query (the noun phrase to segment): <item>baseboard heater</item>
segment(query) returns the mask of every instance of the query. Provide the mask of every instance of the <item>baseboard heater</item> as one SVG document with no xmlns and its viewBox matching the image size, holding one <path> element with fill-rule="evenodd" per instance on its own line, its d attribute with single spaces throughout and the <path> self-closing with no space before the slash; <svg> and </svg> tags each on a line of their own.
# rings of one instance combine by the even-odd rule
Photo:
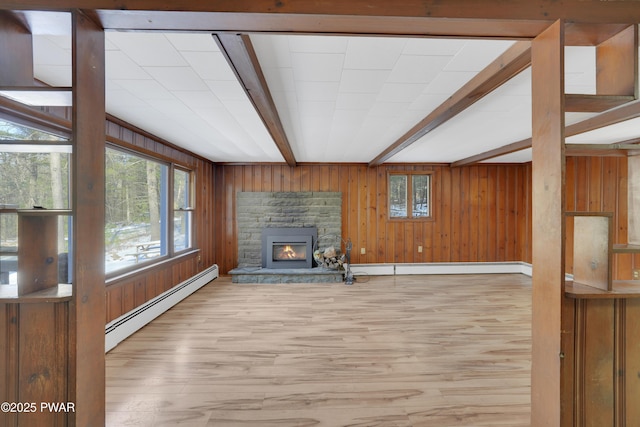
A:
<svg viewBox="0 0 640 427">
<path fill-rule="evenodd" d="M 124 340 L 159 316 L 184 299 L 211 281 L 218 277 L 219 273 L 218 266 L 214 265 L 185 281 L 175 286 L 145 303 L 144 304 L 108 323 L 105 328 L 105 351 L 108 352 Z"/>
</svg>

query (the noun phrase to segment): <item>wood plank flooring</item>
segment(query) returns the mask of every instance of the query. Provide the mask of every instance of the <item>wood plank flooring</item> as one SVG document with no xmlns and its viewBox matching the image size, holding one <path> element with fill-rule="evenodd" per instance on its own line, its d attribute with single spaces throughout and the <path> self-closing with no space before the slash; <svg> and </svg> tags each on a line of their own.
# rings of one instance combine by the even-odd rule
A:
<svg viewBox="0 0 640 427">
<path fill-rule="evenodd" d="M 354 285 L 334 284 L 231 284 L 229 278 L 219 278 L 179 304 L 107 354 L 107 426 L 118 426 L 347 426 L 529 426 L 530 410 L 531 312 L 531 278 L 517 275 L 471 275 L 360 277 Z"/>
</svg>

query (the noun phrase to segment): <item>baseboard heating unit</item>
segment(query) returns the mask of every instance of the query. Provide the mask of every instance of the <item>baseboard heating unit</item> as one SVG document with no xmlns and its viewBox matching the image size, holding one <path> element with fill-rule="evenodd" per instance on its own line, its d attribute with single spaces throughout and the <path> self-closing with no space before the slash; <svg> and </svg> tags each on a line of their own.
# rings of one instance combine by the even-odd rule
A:
<svg viewBox="0 0 640 427">
<path fill-rule="evenodd" d="M 159 316 L 184 299 L 211 281 L 217 278 L 219 274 L 218 265 L 213 266 L 168 290 L 154 298 L 148 301 L 144 304 L 108 323 L 105 328 L 105 351 L 108 352 L 124 340 Z"/>
</svg>

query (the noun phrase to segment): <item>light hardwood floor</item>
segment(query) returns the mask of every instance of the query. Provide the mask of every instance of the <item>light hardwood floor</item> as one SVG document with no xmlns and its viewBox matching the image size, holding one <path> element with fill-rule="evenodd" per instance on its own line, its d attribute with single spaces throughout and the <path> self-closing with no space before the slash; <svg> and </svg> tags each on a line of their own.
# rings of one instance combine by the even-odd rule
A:
<svg viewBox="0 0 640 427">
<path fill-rule="evenodd" d="M 291 284 L 263 285 L 231 284 L 229 278 L 218 278 L 150 324 L 107 354 L 107 426 L 331 426 L 528 426 L 530 414 L 531 309 L 531 279 L 522 275 L 458 275 L 454 276 L 413 276 L 359 277 L 355 284 Z"/>
</svg>

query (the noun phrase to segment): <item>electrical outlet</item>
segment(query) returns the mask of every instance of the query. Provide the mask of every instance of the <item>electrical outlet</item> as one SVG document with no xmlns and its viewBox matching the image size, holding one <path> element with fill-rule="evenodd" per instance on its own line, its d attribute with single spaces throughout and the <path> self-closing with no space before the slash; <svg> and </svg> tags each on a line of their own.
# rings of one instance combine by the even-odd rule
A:
<svg viewBox="0 0 640 427">
<path fill-rule="evenodd" d="M 423 248 L 420 244 L 420 246 L 418 246 L 418 253 L 422 253 L 423 252 Z"/>
<path fill-rule="evenodd" d="M 363 246 L 363 248 L 361 248 L 361 255 L 365 255 L 366 254 L 366 250 Z"/>
<path fill-rule="evenodd" d="M 635 268 L 632 272 L 633 279 L 636 280 L 640 280 L 640 270 L 636 269 Z"/>
</svg>

